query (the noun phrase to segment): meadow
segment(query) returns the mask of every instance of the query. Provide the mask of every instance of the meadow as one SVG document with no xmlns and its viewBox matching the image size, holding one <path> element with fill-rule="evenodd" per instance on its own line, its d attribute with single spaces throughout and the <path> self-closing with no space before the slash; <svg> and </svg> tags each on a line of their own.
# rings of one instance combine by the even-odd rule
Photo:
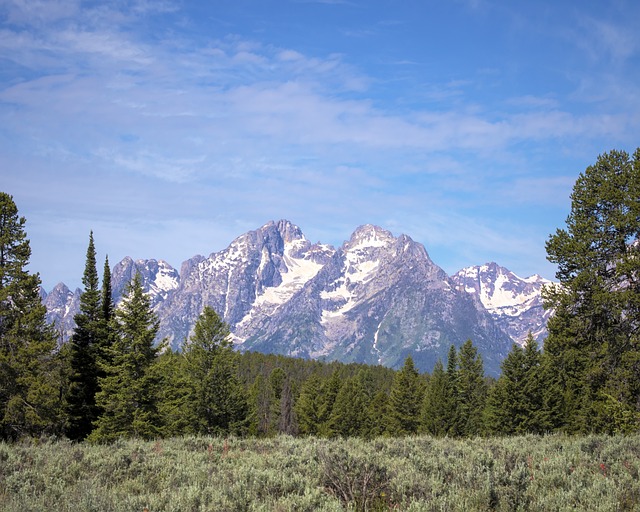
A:
<svg viewBox="0 0 640 512">
<path fill-rule="evenodd" d="M 422 436 L 402 438 L 381 438 L 372 440 L 277 437 L 261 439 L 246 438 L 186 437 L 153 441 L 121 440 L 111 444 L 96 445 L 49 439 L 0 444 L 0 509 L 6 512 L 47 511 L 144 512 L 233 511 L 325 511 L 362 510 L 443 511 L 558 511 L 569 510 L 624 511 L 640 510 L 640 435 L 570 437 L 561 435 L 494 438 L 453 439 Z"/>
</svg>

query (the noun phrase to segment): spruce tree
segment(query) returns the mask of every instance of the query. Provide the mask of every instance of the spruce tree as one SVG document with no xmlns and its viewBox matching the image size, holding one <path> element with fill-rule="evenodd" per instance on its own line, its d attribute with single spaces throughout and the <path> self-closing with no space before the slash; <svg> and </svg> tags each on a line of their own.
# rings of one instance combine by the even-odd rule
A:
<svg viewBox="0 0 640 512">
<path fill-rule="evenodd" d="M 467 340 L 462 346 L 459 353 L 458 385 L 457 391 L 460 434 L 466 436 L 475 436 L 481 434 L 483 430 L 483 410 L 485 406 L 487 391 L 482 360 L 471 340 Z"/>
<path fill-rule="evenodd" d="M 300 394 L 295 405 L 295 410 L 298 420 L 299 430 L 302 435 L 316 435 L 318 434 L 321 421 L 320 416 L 320 396 L 322 381 L 316 374 L 312 374 L 309 378 L 305 380 L 301 387 Z"/>
<path fill-rule="evenodd" d="M 455 346 L 451 345 L 448 354 L 446 373 L 446 379 L 447 385 L 445 389 L 447 394 L 446 400 L 444 401 L 445 407 L 443 414 L 447 419 L 447 435 L 454 436 L 458 436 L 462 434 L 461 427 L 461 422 L 459 406 L 458 387 L 459 380 L 458 357 L 457 351 Z"/>
<path fill-rule="evenodd" d="M 366 392 L 362 385 L 362 381 L 356 377 L 345 380 L 336 398 L 329 422 L 329 430 L 331 434 L 343 437 L 355 437 L 362 436 L 366 433 L 367 423 L 368 401 Z"/>
<path fill-rule="evenodd" d="M 73 440 L 81 440 L 87 437 L 92 430 L 99 413 L 96 403 L 95 396 L 99 389 L 98 384 L 98 368 L 97 359 L 101 344 L 101 336 L 105 335 L 98 282 L 98 276 L 96 266 L 96 253 L 94 243 L 93 233 L 91 231 L 88 244 L 83 281 L 84 289 L 80 298 L 80 311 L 74 317 L 76 327 L 69 343 L 68 353 L 70 370 L 66 401 L 66 410 L 67 418 L 66 435 Z"/>
<path fill-rule="evenodd" d="M 511 435 L 516 433 L 522 422 L 525 411 L 523 400 L 524 386 L 524 354 L 522 348 L 518 344 L 514 343 L 510 352 L 501 364 L 502 371 L 499 378 L 488 394 L 487 405 L 485 420 L 487 432 L 497 435 Z"/>
<path fill-rule="evenodd" d="M 392 436 L 403 436 L 417 433 L 420 425 L 421 410 L 424 393 L 424 387 L 423 382 L 410 356 L 407 356 L 403 366 L 395 375 L 389 398 L 388 413 L 386 420 L 386 433 Z"/>
<path fill-rule="evenodd" d="M 153 346 L 159 323 L 156 316 L 152 310 L 149 297 L 143 292 L 141 276 L 137 274 L 129 284 L 121 305 L 115 315 L 115 337 L 111 355 L 111 364 L 105 367 L 106 376 L 100 380 L 100 390 L 96 396 L 96 401 L 102 412 L 89 439 L 95 442 L 108 442 L 121 437 L 130 437 L 153 438 L 161 433 L 158 409 L 158 377 L 151 369 L 159 349 Z"/>
<path fill-rule="evenodd" d="M 0 438 L 5 439 L 16 439 L 23 436 L 33 436 L 45 433 L 57 433 L 60 425 L 59 372 L 58 361 L 54 354 L 56 343 L 55 331 L 46 323 L 46 310 L 39 296 L 40 279 L 38 274 L 30 274 L 27 268 L 31 254 L 30 244 L 25 231 L 26 218 L 19 216 L 13 197 L 0 191 Z"/>
<path fill-rule="evenodd" d="M 548 324 L 549 336 L 545 342 L 545 359 L 558 391 L 562 390 L 562 428 L 570 433 L 606 429 L 606 411 L 611 400 L 640 413 L 640 381 L 637 377 L 640 363 L 640 339 L 637 320 L 640 316 L 640 184 L 640 147 L 631 158 L 625 151 L 613 151 L 599 156 L 595 164 L 587 168 L 576 181 L 571 197 L 571 212 L 566 221 L 566 229 L 558 229 L 546 244 L 548 259 L 559 266 L 556 274 L 561 286 L 547 288 L 544 294 L 545 306 L 555 311 Z"/>
<path fill-rule="evenodd" d="M 183 349 L 185 360 L 185 369 L 190 379 L 191 396 L 187 403 L 187 408 L 192 410 L 196 422 L 195 429 L 197 433 L 211 435 L 235 433 L 244 433 L 248 412 L 247 398 L 238 380 L 236 355 L 233 350 L 228 326 L 211 307 L 205 306 L 194 328 L 193 334 Z"/>
<path fill-rule="evenodd" d="M 343 382 L 339 375 L 338 370 L 334 370 L 329 379 L 325 381 L 324 385 L 322 386 L 319 411 L 319 421 L 318 435 L 328 437 L 332 435 L 330 424 L 330 419 L 337 396 L 343 384 Z"/>
<path fill-rule="evenodd" d="M 441 360 L 437 360 L 436 364 L 426 387 L 421 413 L 421 431 L 437 437 L 445 436 L 449 433 L 451 426 L 450 412 L 453 408 L 450 402 L 453 396 L 448 379 Z"/>
<path fill-rule="evenodd" d="M 98 372 L 99 377 L 105 377 L 102 367 L 106 366 L 110 364 L 111 350 L 114 340 L 114 319 L 115 307 L 112 296 L 111 275 L 111 271 L 109 265 L 108 255 L 104 262 L 100 302 L 101 306 L 100 333 L 98 340 L 97 352 Z"/>
<path fill-rule="evenodd" d="M 389 397 L 384 391 L 380 390 L 373 397 L 367 409 L 368 423 L 368 427 L 364 435 L 368 439 L 384 436 L 386 429 L 385 421 L 388 414 L 388 407 Z"/>
</svg>

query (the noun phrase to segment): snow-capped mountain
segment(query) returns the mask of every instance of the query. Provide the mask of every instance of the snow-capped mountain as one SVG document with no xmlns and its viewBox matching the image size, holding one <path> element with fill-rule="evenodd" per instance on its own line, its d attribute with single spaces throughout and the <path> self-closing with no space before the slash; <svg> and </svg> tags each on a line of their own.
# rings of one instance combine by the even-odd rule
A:
<svg viewBox="0 0 640 512">
<path fill-rule="evenodd" d="M 505 268 L 493 263 L 488 263 L 484 265 L 465 268 L 453 275 L 452 279 L 459 288 L 471 294 L 479 300 L 495 320 L 498 326 L 508 334 L 515 341 L 521 345 L 525 344 L 529 331 L 537 341 L 542 342 L 547 336 L 546 326 L 551 311 L 545 311 L 542 304 L 541 291 L 544 286 L 552 286 L 553 282 L 536 275 L 526 278 L 522 278 Z"/>
<path fill-rule="evenodd" d="M 523 280 L 494 264 L 465 269 L 451 278 L 431 260 L 425 248 L 405 235 L 394 237 L 390 232 L 372 225 L 360 226 L 340 248 L 308 241 L 299 228 L 287 220 L 268 223 L 237 238 L 224 250 L 205 257 L 198 255 L 184 262 L 179 272 L 162 260 L 133 260 L 127 257 L 112 270 L 113 300 L 120 301 L 128 282 L 139 272 L 160 321 L 158 340 L 167 339 L 173 348 L 179 348 L 188 337 L 205 305 L 213 307 L 229 325 L 237 348 L 312 358 L 399 366 L 409 354 L 421 370 L 431 370 L 438 358 L 444 361 L 451 344 L 458 346 L 471 338 L 483 357 L 487 373 L 497 375 L 501 361 L 509 351 L 513 340 L 520 341 L 534 324 L 539 327 L 539 278 Z M 44 300 L 52 317 L 68 331 L 77 308 L 79 291 L 74 295 L 59 284 Z"/>
<path fill-rule="evenodd" d="M 139 259 L 134 261 L 131 257 L 127 257 L 113 267 L 111 280 L 112 288 L 112 295 L 115 303 L 118 303 L 122 297 L 126 293 L 126 289 L 131 280 L 135 277 L 136 273 L 139 274 L 142 280 L 143 287 L 151 298 L 152 307 L 157 308 L 169 295 L 174 290 L 178 287 L 180 279 L 179 273 L 165 261 L 152 259 L 148 260 Z"/>
<path fill-rule="evenodd" d="M 47 309 L 46 318 L 49 323 L 54 325 L 59 335 L 60 342 L 69 340 L 75 328 L 74 316 L 79 312 L 81 290 L 77 289 L 72 293 L 67 286 L 62 283 L 58 283 L 48 294 L 41 289 L 41 294 L 42 300 Z"/>
<path fill-rule="evenodd" d="M 233 241 L 227 249 L 217 253 L 213 253 L 207 258 L 197 256 L 182 264 L 179 285 L 159 307 L 157 311 L 161 321 L 159 336 L 168 339 L 173 347 L 179 347 L 186 339 L 205 305 L 213 307 L 230 326 L 236 340 L 239 344 L 256 330 L 266 318 L 274 314 L 296 294 L 326 263 L 335 251 L 332 247 L 320 244 L 312 245 L 304 236 L 298 227 L 287 221 L 269 223 L 257 230 L 246 233 Z"/>
<path fill-rule="evenodd" d="M 362 362 L 397 367 L 411 354 L 418 368 L 431 370 L 438 358 L 444 360 L 451 344 L 459 346 L 471 337 L 482 354 L 488 371 L 495 374 L 511 346 L 511 339 L 497 327 L 488 312 L 468 294 L 457 290 L 444 271 L 431 261 L 424 247 L 405 235 L 395 238 L 389 232 L 368 224 L 357 229 L 352 236 L 308 282 L 274 313 L 265 317 L 252 333 L 248 333 L 240 348 L 349 362 Z"/>
</svg>

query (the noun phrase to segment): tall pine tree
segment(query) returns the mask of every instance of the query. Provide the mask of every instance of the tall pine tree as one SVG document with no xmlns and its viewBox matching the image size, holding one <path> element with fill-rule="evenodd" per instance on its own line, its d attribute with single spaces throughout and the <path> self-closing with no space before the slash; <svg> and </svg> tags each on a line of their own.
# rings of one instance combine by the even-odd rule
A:
<svg viewBox="0 0 640 512">
<path fill-rule="evenodd" d="M 545 342 L 545 358 L 557 392 L 562 391 L 561 422 L 565 431 L 582 432 L 605 429 L 609 419 L 607 410 L 627 407 L 636 413 L 640 413 L 640 340 L 638 321 L 640 314 L 640 172 L 640 147 L 631 158 L 625 151 L 612 151 L 598 157 L 597 162 L 582 173 L 575 183 L 571 198 L 571 212 L 566 221 L 566 229 L 558 229 L 546 244 L 548 259 L 558 265 L 557 277 L 561 286 L 545 289 L 545 306 L 556 311 L 548 324 L 549 336 Z"/>
<path fill-rule="evenodd" d="M 89 438 L 93 442 L 108 442 L 121 437 L 130 437 L 153 438 L 161 433 L 158 409 L 158 377 L 151 369 L 159 349 L 153 346 L 159 323 L 156 316 L 152 310 L 149 297 L 143 292 L 141 276 L 137 274 L 128 286 L 127 292 L 115 316 L 115 338 L 111 355 L 111 364 L 105 367 L 106 376 L 99 380 L 100 388 L 95 400 L 102 411 Z"/>
<path fill-rule="evenodd" d="M 25 231 L 26 218 L 18 216 L 18 209 L 12 196 L 0 191 L 0 437 L 4 439 L 15 439 L 20 437 L 58 432 L 60 421 L 59 378 L 58 363 L 54 354 L 56 343 L 55 333 L 46 321 L 46 310 L 39 296 L 40 279 L 38 274 L 30 274 L 27 268 L 31 254 L 30 244 Z"/>
<path fill-rule="evenodd" d="M 66 413 L 67 417 L 66 434 L 71 440 L 81 440 L 86 438 L 93 429 L 93 423 L 98 419 L 99 411 L 96 402 L 95 396 L 99 389 L 98 384 L 98 369 L 97 358 L 102 344 L 100 338 L 106 334 L 101 301 L 96 263 L 96 254 L 93 233 L 91 231 L 88 244 L 83 280 L 84 290 L 80 297 L 80 311 L 74 317 L 76 327 L 72 336 L 67 350 L 70 372 L 66 400 Z"/>
<path fill-rule="evenodd" d="M 481 434 L 483 430 L 483 410 L 485 406 L 487 391 L 482 360 L 471 340 L 467 340 L 462 346 L 459 353 L 459 363 L 457 392 L 458 404 L 459 431 L 462 436 L 475 436 Z"/>
</svg>

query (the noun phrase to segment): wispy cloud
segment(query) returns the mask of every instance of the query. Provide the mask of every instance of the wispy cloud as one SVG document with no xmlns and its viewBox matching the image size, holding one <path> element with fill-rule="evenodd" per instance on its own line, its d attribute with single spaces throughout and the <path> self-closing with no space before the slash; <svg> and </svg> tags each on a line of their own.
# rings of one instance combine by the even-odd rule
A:
<svg viewBox="0 0 640 512">
<path fill-rule="evenodd" d="M 592 59 L 585 73 L 568 68 L 564 85 L 541 90 L 516 84 L 509 70 L 482 63 L 477 69 L 449 72 L 402 51 L 364 66 L 348 50 L 333 44 L 290 44 L 258 37 L 256 31 L 230 33 L 223 22 L 197 30 L 197 21 L 189 17 L 189 2 L 152 1 L 84 3 L 73 1 L 10 0 L 1 5 L 0 56 L 7 65 L 0 72 L 0 165 L 10 170 L 3 182 L 28 201 L 41 236 L 45 236 L 47 220 L 73 230 L 98 225 L 108 234 L 132 244 L 162 244 L 148 234 L 162 232 L 173 241 L 171 255 L 157 254 L 174 264 L 213 245 L 218 248 L 246 227 L 253 228 L 272 218 L 288 217 L 322 241 L 340 243 L 358 223 L 375 222 L 402 231 L 448 255 L 448 261 L 461 263 L 473 254 L 488 255 L 496 248 L 521 263 L 531 253 L 542 259 L 539 229 L 515 228 L 516 222 L 504 221 L 521 207 L 530 218 L 537 208 L 560 210 L 574 176 L 602 144 L 630 143 L 640 124 L 640 94 L 632 64 L 638 53 L 638 37 L 628 25 L 585 15 L 570 29 L 572 45 Z M 402 31 L 415 20 L 400 19 L 396 9 L 365 23 L 343 23 L 341 32 L 372 29 L 367 57 L 384 49 L 376 38 L 387 29 Z M 494 9 L 492 2 L 464 2 L 471 9 Z M 141 235 L 127 219 L 153 226 Z M 207 232 L 201 241 L 189 219 Z M 106 200 L 90 200 L 99 191 Z M 31 183 L 38 183 L 42 190 L 34 193 Z"/>
</svg>

